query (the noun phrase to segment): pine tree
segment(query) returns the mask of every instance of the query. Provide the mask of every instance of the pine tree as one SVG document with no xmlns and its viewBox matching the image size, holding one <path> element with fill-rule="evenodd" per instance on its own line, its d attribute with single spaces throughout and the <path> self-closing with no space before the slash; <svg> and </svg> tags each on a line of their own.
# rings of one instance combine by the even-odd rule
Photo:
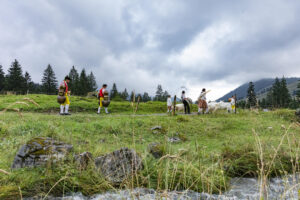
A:
<svg viewBox="0 0 300 200">
<path fill-rule="evenodd" d="M 47 67 L 44 71 L 42 81 L 42 89 L 44 93 L 49 94 L 56 94 L 57 92 L 57 80 L 54 72 L 51 65 L 49 63 Z"/>
<path fill-rule="evenodd" d="M 88 89 L 89 91 L 88 84 L 88 79 L 86 74 L 85 69 L 82 69 L 81 74 L 80 72 L 79 85 L 79 93 L 77 94 L 81 95 L 85 95 L 89 92 Z"/>
<path fill-rule="evenodd" d="M 4 89 L 5 85 L 5 76 L 2 65 L 0 65 L 0 92 Z"/>
<path fill-rule="evenodd" d="M 259 105 L 263 108 L 266 108 L 266 99 L 264 97 L 261 102 L 261 105 Z"/>
<path fill-rule="evenodd" d="M 300 79 L 299 82 L 297 86 L 296 96 L 298 100 L 299 104 L 300 102 Z"/>
<path fill-rule="evenodd" d="M 30 91 L 33 89 L 33 82 L 32 82 L 30 74 L 26 71 L 24 76 L 25 80 L 25 87 L 27 95 L 29 92 Z"/>
<path fill-rule="evenodd" d="M 123 92 L 121 94 L 121 98 L 124 100 L 128 100 L 129 95 L 126 88 L 125 88 Z"/>
<path fill-rule="evenodd" d="M 142 97 L 143 102 L 146 102 L 151 101 L 151 98 L 147 92 L 144 92 L 143 96 Z"/>
<path fill-rule="evenodd" d="M 272 98 L 273 102 L 272 103 L 274 104 L 271 104 L 275 107 L 280 107 L 281 103 L 281 85 L 280 81 L 276 76 L 274 84 L 272 86 Z"/>
<path fill-rule="evenodd" d="M 160 101 L 167 101 L 167 99 L 169 95 L 169 94 L 166 90 L 163 94 L 162 100 Z"/>
<path fill-rule="evenodd" d="M 288 107 L 291 100 L 291 96 L 287 87 L 286 79 L 284 77 L 281 79 L 280 86 L 280 107 L 288 108 L 286 107 Z"/>
<path fill-rule="evenodd" d="M 117 88 L 116 83 L 113 83 L 113 86 L 111 91 L 110 94 L 111 99 L 113 99 L 117 97 L 118 96 L 118 92 Z"/>
<path fill-rule="evenodd" d="M 161 85 L 158 85 L 157 88 L 156 95 L 155 96 L 155 100 L 158 101 L 162 101 L 163 97 L 163 90 Z"/>
<path fill-rule="evenodd" d="M 247 96 L 248 104 L 250 107 L 256 106 L 257 101 L 256 98 L 255 90 L 253 82 L 250 82 L 249 85 L 247 92 Z"/>
<path fill-rule="evenodd" d="M 97 87 L 96 79 L 92 71 L 88 76 L 87 78 L 88 80 L 88 86 L 89 92 L 91 92 L 96 91 L 98 86 Z"/>
<path fill-rule="evenodd" d="M 25 79 L 24 79 L 21 66 L 17 60 L 15 59 L 14 63 L 13 61 L 11 65 L 12 66 L 8 69 L 8 73 L 6 77 L 5 89 L 10 91 L 21 92 L 19 93 L 24 93 L 25 87 L 24 88 L 25 83 Z"/>
<path fill-rule="evenodd" d="M 70 81 L 68 85 L 69 88 L 72 93 L 72 94 L 77 95 L 80 93 L 79 90 L 79 75 L 77 71 L 73 65 L 69 73 Z"/>
</svg>

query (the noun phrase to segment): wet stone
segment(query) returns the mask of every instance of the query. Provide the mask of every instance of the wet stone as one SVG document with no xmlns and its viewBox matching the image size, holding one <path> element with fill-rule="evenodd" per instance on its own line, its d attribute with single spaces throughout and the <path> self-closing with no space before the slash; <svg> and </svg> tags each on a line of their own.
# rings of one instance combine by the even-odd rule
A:
<svg viewBox="0 0 300 200">
<path fill-rule="evenodd" d="M 22 146 L 15 157 L 11 167 L 13 168 L 11 169 L 16 169 L 26 167 L 32 167 L 41 166 L 45 164 L 50 161 L 54 163 L 65 158 L 68 153 L 72 151 L 73 147 L 72 145 L 63 143 L 64 142 L 57 141 L 51 138 L 46 138 L 38 137 L 40 138 L 36 138 L 32 139 Z"/>
<path fill-rule="evenodd" d="M 96 167 L 102 175 L 106 177 L 107 180 L 114 184 L 118 184 L 121 183 L 128 178 L 139 171 L 143 169 L 143 165 L 142 160 L 138 154 L 133 150 L 128 148 L 121 148 L 121 149 L 97 158 L 95 160 L 95 165 Z"/>
</svg>

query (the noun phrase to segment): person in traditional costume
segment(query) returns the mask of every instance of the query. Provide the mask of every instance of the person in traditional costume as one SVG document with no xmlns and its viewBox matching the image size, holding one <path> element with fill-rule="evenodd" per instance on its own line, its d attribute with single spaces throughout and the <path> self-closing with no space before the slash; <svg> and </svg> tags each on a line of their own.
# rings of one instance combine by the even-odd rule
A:
<svg viewBox="0 0 300 200">
<path fill-rule="evenodd" d="M 230 100 L 231 108 L 231 112 L 235 112 L 236 106 L 235 108 L 235 104 L 236 100 L 234 95 L 232 95 L 232 97 L 228 100 Z"/>
<path fill-rule="evenodd" d="M 97 114 L 100 114 L 101 108 L 105 107 L 104 108 L 107 115 L 109 113 L 108 111 L 108 107 L 103 105 L 103 101 L 105 100 L 105 96 L 108 96 L 108 92 L 106 91 L 107 85 L 108 84 L 103 84 L 102 88 L 99 90 L 99 95 L 98 93 L 99 101 L 99 105 Z"/>
<path fill-rule="evenodd" d="M 60 115 L 70 115 L 69 110 L 70 102 L 69 98 L 70 94 L 70 91 L 68 89 L 68 84 L 70 81 L 70 77 L 68 76 L 66 76 L 64 80 L 61 83 L 59 87 L 59 95 L 58 99 L 60 99 L 62 100 L 58 102 L 62 105 L 60 105 Z"/>
<path fill-rule="evenodd" d="M 203 88 L 201 93 L 198 99 L 198 114 L 208 113 L 208 106 L 206 100 L 206 93 L 207 93 L 205 88 Z"/>
<path fill-rule="evenodd" d="M 182 91 L 181 99 L 184 105 L 185 114 L 190 114 L 190 107 L 188 101 L 187 97 L 186 99 L 185 91 Z"/>
</svg>

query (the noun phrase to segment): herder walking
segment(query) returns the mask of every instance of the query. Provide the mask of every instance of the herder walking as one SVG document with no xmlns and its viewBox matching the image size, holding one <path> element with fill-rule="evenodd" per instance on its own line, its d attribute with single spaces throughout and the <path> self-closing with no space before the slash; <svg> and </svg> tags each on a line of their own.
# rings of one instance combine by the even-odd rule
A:
<svg viewBox="0 0 300 200">
<path fill-rule="evenodd" d="M 206 100 L 206 96 L 207 92 L 210 92 L 205 90 L 207 89 L 203 88 L 201 93 L 198 99 L 198 114 L 203 114 L 205 110 L 205 113 L 208 113 L 208 106 Z"/>
<path fill-rule="evenodd" d="M 105 109 L 106 114 L 109 114 L 107 106 L 105 107 L 104 107 L 103 102 L 105 99 L 106 94 L 108 97 L 108 94 L 106 90 L 107 86 L 107 84 L 103 84 L 102 88 L 99 90 L 99 95 L 98 93 L 99 101 L 99 105 L 97 114 L 100 114 L 101 109 L 103 106 Z"/>
<path fill-rule="evenodd" d="M 69 111 L 70 99 L 69 101 L 70 91 L 68 89 L 68 84 L 70 81 L 70 77 L 68 76 L 66 76 L 64 80 L 61 83 L 59 87 L 59 92 L 58 101 L 61 105 L 60 106 L 60 115 L 70 115 Z"/>
<path fill-rule="evenodd" d="M 190 114 L 190 107 L 185 94 L 185 91 L 182 91 L 181 99 L 184 105 L 185 114 Z"/>
</svg>

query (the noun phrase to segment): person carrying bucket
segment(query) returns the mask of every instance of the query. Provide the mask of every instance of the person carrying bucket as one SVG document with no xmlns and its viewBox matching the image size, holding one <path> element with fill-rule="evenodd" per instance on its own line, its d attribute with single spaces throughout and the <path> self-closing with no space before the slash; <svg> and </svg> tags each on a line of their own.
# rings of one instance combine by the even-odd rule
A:
<svg viewBox="0 0 300 200">
<path fill-rule="evenodd" d="M 101 114 L 100 113 L 102 107 L 106 108 L 105 109 L 106 114 L 108 114 L 108 108 L 106 107 L 104 107 L 103 103 L 104 99 L 105 101 L 105 95 L 107 94 L 106 87 L 107 89 L 107 84 L 103 84 L 102 88 L 99 90 L 98 99 L 99 97 L 99 105 L 97 114 Z"/>
<path fill-rule="evenodd" d="M 60 106 L 60 115 L 70 115 L 69 110 L 70 101 L 69 99 L 70 91 L 68 89 L 68 84 L 70 81 L 70 77 L 68 76 L 66 76 L 64 80 L 61 83 L 59 87 L 59 92 L 58 101 L 61 105 Z"/>
</svg>

